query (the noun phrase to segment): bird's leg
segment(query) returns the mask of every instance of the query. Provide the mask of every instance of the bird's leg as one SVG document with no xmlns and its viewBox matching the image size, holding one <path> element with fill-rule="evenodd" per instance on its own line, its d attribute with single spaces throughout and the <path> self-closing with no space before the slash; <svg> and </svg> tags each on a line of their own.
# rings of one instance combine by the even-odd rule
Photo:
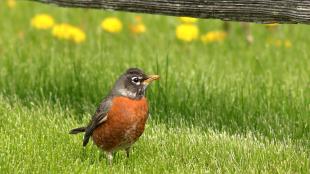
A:
<svg viewBox="0 0 310 174">
<path fill-rule="evenodd" d="M 106 152 L 108 161 L 110 166 L 112 165 L 113 158 L 113 154 L 110 150 L 109 152 Z"/>
<path fill-rule="evenodd" d="M 131 147 L 128 147 L 125 149 L 127 158 L 129 158 L 130 152 Z"/>
</svg>

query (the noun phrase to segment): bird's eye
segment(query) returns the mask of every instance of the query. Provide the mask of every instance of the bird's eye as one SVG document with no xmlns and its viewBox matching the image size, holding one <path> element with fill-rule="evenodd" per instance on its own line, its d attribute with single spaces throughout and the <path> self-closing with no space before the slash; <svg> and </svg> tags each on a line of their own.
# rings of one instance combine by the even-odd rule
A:
<svg viewBox="0 0 310 174">
<path fill-rule="evenodd" d="M 139 78 L 137 77 L 133 77 L 132 79 L 132 83 L 133 82 L 137 84 L 139 82 Z"/>
</svg>

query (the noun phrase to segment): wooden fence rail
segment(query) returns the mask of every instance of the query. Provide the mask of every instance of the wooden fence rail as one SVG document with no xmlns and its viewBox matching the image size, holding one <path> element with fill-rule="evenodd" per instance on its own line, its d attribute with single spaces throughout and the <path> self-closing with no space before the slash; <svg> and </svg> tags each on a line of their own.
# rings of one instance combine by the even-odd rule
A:
<svg viewBox="0 0 310 174">
<path fill-rule="evenodd" d="M 264 23 L 297 23 L 310 24 L 310 0 L 33 0 L 39 2 L 55 4 L 59 6 L 68 7 L 88 8 L 107 9 L 120 11 L 137 12 L 141 13 L 158 14 L 177 16 L 187 16 L 201 18 L 208 18 L 221 19 L 227 21 L 238 21 Z"/>
</svg>

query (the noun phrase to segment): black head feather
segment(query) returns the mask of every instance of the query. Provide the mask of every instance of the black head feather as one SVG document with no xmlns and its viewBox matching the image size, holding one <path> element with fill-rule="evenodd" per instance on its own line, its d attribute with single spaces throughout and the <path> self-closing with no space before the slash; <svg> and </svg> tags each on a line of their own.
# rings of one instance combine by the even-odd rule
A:
<svg viewBox="0 0 310 174">
<path fill-rule="evenodd" d="M 134 99 L 138 99 L 142 98 L 145 94 L 146 87 L 148 87 L 143 84 L 143 81 L 147 79 L 147 76 L 141 69 L 137 68 L 128 68 L 125 73 L 119 77 L 114 86 L 112 91 L 112 95 L 118 95 L 123 96 Z"/>
</svg>

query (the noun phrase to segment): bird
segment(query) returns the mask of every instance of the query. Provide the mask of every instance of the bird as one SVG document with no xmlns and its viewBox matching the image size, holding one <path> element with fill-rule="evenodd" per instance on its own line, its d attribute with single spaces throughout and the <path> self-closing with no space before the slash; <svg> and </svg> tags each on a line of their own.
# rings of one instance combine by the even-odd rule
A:
<svg viewBox="0 0 310 174">
<path fill-rule="evenodd" d="M 91 137 L 94 143 L 94 144 L 106 153 L 109 164 L 112 165 L 113 157 L 113 153 L 119 150 L 126 150 L 126 156 L 129 157 L 131 146 L 137 141 L 144 131 L 146 122 L 149 114 L 148 106 L 148 102 L 145 95 L 146 94 L 146 90 L 150 83 L 160 78 L 160 75 L 146 75 L 140 68 L 129 68 L 117 79 L 113 87 L 106 97 L 102 101 L 89 122 L 86 126 L 73 129 L 68 133 L 72 134 L 76 134 L 84 132 L 83 144 L 84 148 L 88 143 Z"/>
</svg>

